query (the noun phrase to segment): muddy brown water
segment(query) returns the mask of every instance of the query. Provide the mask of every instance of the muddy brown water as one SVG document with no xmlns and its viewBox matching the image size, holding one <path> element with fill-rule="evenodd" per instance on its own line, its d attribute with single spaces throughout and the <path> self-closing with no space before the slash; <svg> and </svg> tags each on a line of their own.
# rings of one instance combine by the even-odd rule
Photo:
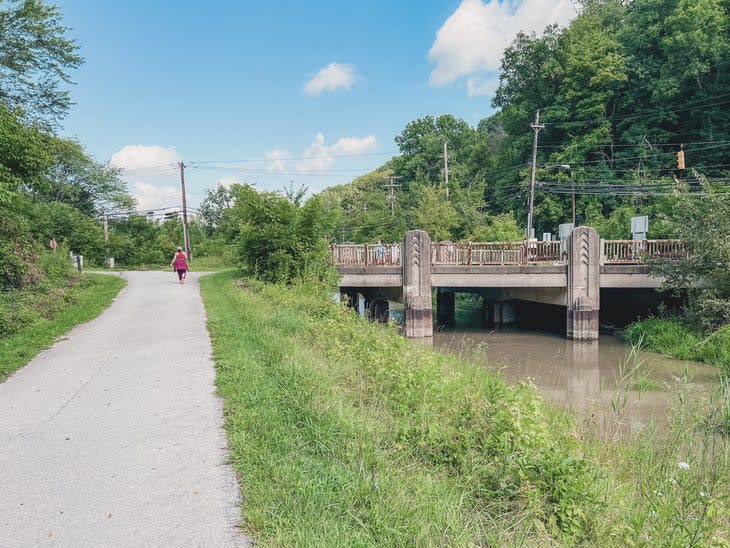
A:
<svg viewBox="0 0 730 548">
<path fill-rule="evenodd" d="M 492 330 L 473 328 L 436 331 L 433 340 L 433 348 L 465 356 L 484 363 L 486 367 L 499 369 L 507 381 L 514 382 L 529 377 L 547 400 L 566 405 L 575 412 L 580 422 L 594 433 L 613 438 L 625 438 L 652 426 L 661 429 L 665 427 L 668 415 L 677 403 L 680 392 L 688 392 L 694 397 L 708 396 L 715 389 L 719 377 L 717 368 L 702 363 L 678 360 L 650 352 L 632 352 L 632 348 L 613 336 L 602 335 L 597 342 L 574 342 L 556 334 L 514 329 Z"/>
</svg>

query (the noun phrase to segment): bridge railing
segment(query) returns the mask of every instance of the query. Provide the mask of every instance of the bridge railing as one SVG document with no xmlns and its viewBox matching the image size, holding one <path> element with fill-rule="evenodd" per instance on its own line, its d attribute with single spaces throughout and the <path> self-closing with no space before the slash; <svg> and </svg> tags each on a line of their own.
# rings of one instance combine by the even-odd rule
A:
<svg viewBox="0 0 730 548">
<path fill-rule="evenodd" d="M 656 257 L 674 260 L 685 258 L 687 257 L 687 251 L 683 242 L 679 240 L 602 240 L 602 264 L 639 264 L 643 262 L 646 257 Z"/>
<path fill-rule="evenodd" d="M 459 265 L 463 266 L 482 265 L 516 265 L 534 262 L 562 262 L 564 253 L 560 241 L 550 242 L 532 242 L 528 244 L 524 242 L 497 242 L 458 244 L 449 242 L 432 243 L 432 265 Z"/>
<path fill-rule="evenodd" d="M 519 242 L 460 243 L 446 242 L 431 243 L 431 261 L 433 265 L 475 266 L 484 265 L 516 265 L 539 263 L 566 264 L 567 250 L 564 243 L 559 241 L 534 241 L 529 243 Z M 641 264 L 647 256 L 675 259 L 686 258 L 687 252 L 683 242 L 676 240 L 602 240 L 601 257 L 601 264 Z M 401 266 L 401 253 L 400 244 L 394 244 L 341 244 L 332 246 L 332 260 L 336 266 Z"/>
<path fill-rule="evenodd" d="M 400 244 L 340 244 L 331 246 L 332 259 L 336 266 L 400 266 Z"/>
</svg>

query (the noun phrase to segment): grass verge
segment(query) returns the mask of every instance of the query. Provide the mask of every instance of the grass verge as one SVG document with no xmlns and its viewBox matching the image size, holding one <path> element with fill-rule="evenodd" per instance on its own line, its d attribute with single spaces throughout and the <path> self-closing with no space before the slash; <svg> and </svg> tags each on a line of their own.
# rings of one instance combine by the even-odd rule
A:
<svg viewBox="0 0 730 548">
<path fill-rule="evenodd" d="M 10 335 L 0 338 L 0 382 L 29 361 L 40 351 L 50 346 L 58 336 L 62 335 L 75 326 L 94 318 L 109 305 L 112 300 L 127 282 L 117 276 L 87 274 L 80 277 L 71 278 L 68 285 L 41 294 L 28 292 L 20 292 L 12 297 L 12 308 L 32 309 L 36 312 L 41 311 L 39 317 Z M 9 294 L 0 295 L 5 306 L 10 298 Z"/>
<path fill-rule="evenodd" d="M 623 332 L 623 337 L 632 344 L 639 345 L 651 350 L 681 359 L 700 361 L 718 366 L 725 377 L 730 379 L 730 325 L 725 326 L 710 334 L 702 333 L 692 330 L 678 320 L 654 318 L 648 318 L 631 323 Z"/>
<path fill-rule="evenodd" d="M 262 546 L 424 546 L 515 545 L 546 546 L 701 545 L 727 541 L 726 483 L 723 474 L 728 464 L 727 439 L 697 428 L 687 413 L 676 415 L 681 434 L 662 441 L 647 435 L 628 447 L 587 438 L 577 431 L 570 416 L 545 405 L 530 384 L 511 385 L 455 356 L 437 353 L 403 339 L 394 329 L 367 323 L 309 289 L 242 283 L 229 272 L 204 278 L 201 283 L 209 321 L 232 461 L 242 483 L 244 527 Z M 691 473 L 676 464 L 687 460 Z"/>
</svg>

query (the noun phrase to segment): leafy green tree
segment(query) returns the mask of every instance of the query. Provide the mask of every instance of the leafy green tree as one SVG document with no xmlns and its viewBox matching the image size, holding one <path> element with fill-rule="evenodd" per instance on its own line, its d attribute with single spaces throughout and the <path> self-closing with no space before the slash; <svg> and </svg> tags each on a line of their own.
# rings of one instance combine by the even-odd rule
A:
<svg viewBox="0 0 730 548">
<path fill-rule="evenodd" d="M 453 236 L 454 231 L 459 224 L 459 216 L 451 203 L 443 197 L 442 191 L 432 186 L 421 184 L 414 189 L 414 194 L 418 205 L 414 213 L 415 227 L 427 232 L 434 241 L 450 240 Z"/>
<path fill-rule="evenodd" d="M 200 216 L 205 226 L 206 231 L 210 236 L 219 227 L 223 219 L 223 212 L 232 206 L 233 202 L 233 195 L 231 191 L 228 187 L 218 184 L 212 189 L 206 190 L 204 198 L 199 207 Z"/>
<path fill-rule="evenodd" d="M 515 219 L 513 212 L 498 214 L 491 218 L 487 224 L 479 227 L 469 234 L 466 239 L 473 242 L 493 242 L 520 241 L 524 239 L 524 233 L 519 227 Z"/>
<path fill-rule="evenodd" d="M 467 178 L 467 171 L 464 165 L 474 152 L 474 146 L 477 136 L 476 131 L 465 121 L 450 115 L 443 115 L 438 117 L 428 116 L 409 123 L 395 139 L 402 155 L 393 160 L 393 168 L 396 175 L 402 178 L 401 182 L 406 190 L 412 182 L 419 180 L 424 181 L 432 185 L 443 184 L 445 179 L 443 158 L 444 144 L 448 142 L 449 167 L 450 179 L 454 184 Z"/>
<path fill-rule="evenodd" d="M 302 205 L 275 192 L 258 192 L 248 185 L 233 185 L 232 190 L 236 202 L 225 214 L 233 225 L 237 226 L 236 242 L 239 250 L 239 260 L 244 271 L 266 281 L 287 283 L 305 277 L 319 281 L 327 279 L 332 272 L 327 263 L 328 244 L 323 236 L 332 225 L 320 198 L 311 198 Z"/>
<path fill-rule="evenodd" d="M 159 226 L 141 215 L 135 215 L 125 219 L 115 219 L 110 222 L 110 232 L 109 247 L 111 255 L 121 264 L 133 266 L 144 265 L 159 265 L 168 263 L 171 250 L 168 246 L 164 250 L 159 244 Z"/>
<path fill-rule="evenodd" d="M 60 88 L 65 84 L 70 84 L 69 71 L 81 65 L 83 60 L 77 53 L 78 47 L 73 40 L 66 37 L 68 29 L 62 25 L 60 9 L 41 0 L 16 0 L 2 3 L 7 7 L 0 6 L 0 93 L 0 101 L 12 109 L 21 108 L 28 119 L 41 123 L 47 127 L 53 127 L 65 116 L 71 103 L 67 90 Z"/>
<path fill-rule="evenodd" d="M 98 215 L 104 211 L 132 209 L 133 199 L 129 194 L 126 185 L 119 176 L 119 170 L 108 165 L 99 164 L 90 158 L 79 143 L 70 140 L 51 138 L 48 146 L 53 157 L 53 163 L 47 173 L 45 184 L 36 191 L 39 201 L 59 201 L 70 205 L 88 215 Z"/>
</svg>

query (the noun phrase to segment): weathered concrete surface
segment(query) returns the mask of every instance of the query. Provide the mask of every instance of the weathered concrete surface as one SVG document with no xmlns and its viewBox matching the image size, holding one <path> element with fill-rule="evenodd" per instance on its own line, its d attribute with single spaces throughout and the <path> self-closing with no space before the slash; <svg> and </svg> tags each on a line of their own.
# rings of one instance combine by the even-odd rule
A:
<svg viewBox="0 0 730 548">
<path fill-rule="evenodd" d="M 226 462 L 226 442 L 222 427 L 221 403 L 214 394 L 214 369 L 196 273 L 182 287 L 171 272 L 126 273 L 129 283 L 111 307 L 95 320 L 75 329 L 52 348 L 44 352 L 0 386 L 0 546 L 238 546 L 248 544 L 236 529 L 239 518 L 239 496 L 234 474 Z"/>
<path fill-rule="evenodd" d="M 429 236 L 425 231 L 417 230 L 407 231 L 402 247 L 403 267 L 403 292 L 405 312 L 405 335 L 409 338 L 425 338 L 433 336 L 431 269 L 431 241 Z"/>
<path fill-rule="evenodd" d="M 574 340 L 594 340 L 599 338 L 600 285 L 600 239 L 596 231 L 592 227 L 582 226 L 573 230 L 568 241 L 569 248 L 566 329 L 567 337 Z"/>
</svg>

